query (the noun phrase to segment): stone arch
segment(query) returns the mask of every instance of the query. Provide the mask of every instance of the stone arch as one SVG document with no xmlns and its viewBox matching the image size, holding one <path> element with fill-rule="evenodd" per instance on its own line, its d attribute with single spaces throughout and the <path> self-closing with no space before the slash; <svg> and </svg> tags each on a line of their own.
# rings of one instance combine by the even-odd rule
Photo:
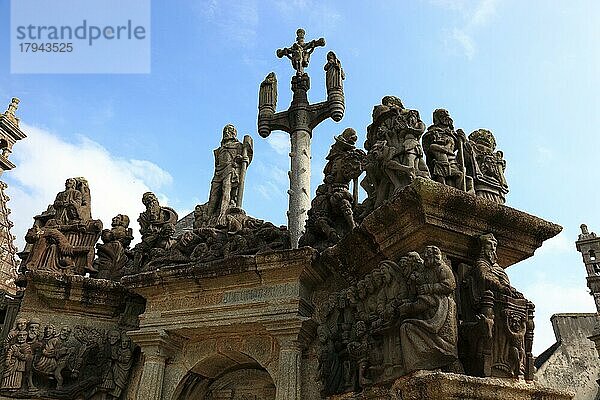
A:
<svg viewBox="0 0 600 400">
<path fill-rule="evenodd" d="M 275 400 L 275 383 L 268 370 L 252 357 L 239 351 L 224 352 L 214 353 L 197 362 L 182 378 L 173 393 L 172 400 L 242 400 L 246 399 L 259 400 Z"/>
</svg>

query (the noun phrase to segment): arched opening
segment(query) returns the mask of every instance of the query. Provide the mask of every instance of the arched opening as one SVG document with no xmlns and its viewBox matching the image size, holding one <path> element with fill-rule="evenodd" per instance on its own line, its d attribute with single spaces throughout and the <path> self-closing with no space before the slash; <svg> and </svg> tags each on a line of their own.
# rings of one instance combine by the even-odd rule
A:
<svg viewBox="0 0 600 400">
<path fill-rule="evenodd" d="M 594 250 L 592 249 L 590 249 L 588 253 L 589 255 L 589 257 L 591 261 L 595 261 L 596 259 L 596 254 Z"/>
<path fill-rule="evenodd" d="M 194 366 L 183 378 L 177 388 L 173 397 L 174 400 L 274 400 L 276 388 L 270 374 L 252 358 L 242 353 L 232 353 L 230 354 L 216 354 L 204 359 Z"/>
</svg>

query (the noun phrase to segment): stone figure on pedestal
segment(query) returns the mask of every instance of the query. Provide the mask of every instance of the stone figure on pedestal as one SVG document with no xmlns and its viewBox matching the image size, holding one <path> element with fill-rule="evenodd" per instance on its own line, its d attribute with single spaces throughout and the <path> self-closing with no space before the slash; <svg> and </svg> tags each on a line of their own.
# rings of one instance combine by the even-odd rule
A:
<svg viewBox="0 0 600 400">
<path fill-rule="evenodd" d="M 335 122 L 340 121 L 344 114 L 345 106 L 342 81 L 345 77 L 340 62 L 334 52 L 328 53 L 327 62 L 324 68 L 326 72 L 327 100 L 316 104 L 309 104 L 307 93 L 310 88 L 310 78 L 304 70 L 308 65 L 312 53 L 316 47 L 324 46 L 326 41 L 322 38 L 305 43 L 304 39 L 305 31 L 299 28 L 295 44 L 287 48 L 276 50 L 279 58 L 286 56 L 292 61 L 292 66 L 296 72 L 291 81 L 293 96 L 289 110 L 276 112 L 276 81 L 274 73 L 270 73 L 261 84 L 259 96 L 258 131 L 263 138 L 268 137 L 273 130 L 282 130 L 289 134 L 291 139 L 290 164 L 290 180 L 288 216 L 288 227 L 290 234 L 292 248 L 297 248 L 308 218 L 308 211 L 311 207 L 310 192 L 310 182 L 311 172 L 310 167 L 312 130 L 326 118 L 332 118 Z"/>
<path fill-rule="evenodd" d="M 208 212 L 212 221 L 216 221 L 217 225 L 226 225 L 226 217 L 227 210 L 231 207 L 241 207 L 241 203 L 243 195 L 245 176 L 248 165 L 251 163 L 253 155 L 253 145 L 250 136 L 246 135 L 243 143 L 237 140 L 237 130 L 233 125 L 229 124 L 223 128 L 223 136 L 220 147 L 214 151 L 215 163 L 215 170 L 211 185 L 210 194 L 208 204 Z"/>
<path fill-rule="evenodd" d="M 307 43 L 305 41 L 305 31 L 299 28 L 296 32 L 296 42 L 288 48 L 278 49 L 276 53 L 278 58 L 286 57 L 290 59 L 293 67 L 299 76 L 304 74 L 304 68 L 308 67 L 309 63 L 310 57 L 315 48 L 325 46 L 325 41 L 323 37 L 316 40 L 313 40 Z"/>
<path fill-rule="evenodd" d="M 394 96 L 385 96 L 382 100 L 382 104 L 374 107 L 372 124 L 367 127 L 367 139 L 364 146 L 367 151 L 367 159 L 365 167 L 366 175 L 361 184 L 367 193 L 367 198 L 362 206 L 362 217 L 380 206 L 413 181 L 415 177 L 431 177 L 423 156 L 423 152 L 420 142 L 421 137 L 425 131 L 425 124 L 421 121 L 418 111 L 404 108 L 400 99 Z"/>
<path fill-rule="evenodd" d="M 433 124 L 427 130 L 422 139 L 427 162 L 432 179 L 438 182 L 466 191 L 472 190 L 472 178 L 466 176 L 466 169 L 464 165 L 464 145 L 466 138 L 461 130 L 455 131 L 452 119 L 446 109 L 436 109 L 433 114 Z"/>
<path fill-rule="evenodd" d="M 478 129 L 470 134 L 468 140 L 465 144 L 466 157 L 465 158 L 468 174 L 473 177 L 474 183 L 475 194 L 498 203 L 504 204 L 506 195 L 508 192 L 508 185 L 504 173 L 506 166 L 506 162 L 501 151 L 496 151 L 496 141 L 491 131 L 484 129 Z"/>
<path fill-rule="evenodd" d="M 22 270 L 43 270 L 58 273 L 77 274 L 96 273 L 92 265 L 94 256 L 94 246 L 98 239 L 102 228 L 101 221 L 92 219 L 90 204 L 91 199 L 89 187 L 84 177 L 66 179 L 65 190 L 58 193 L 54 202 L 46 211 L 34 218 L 35 222 L 32 228 L 28 230 L 25 239 L 28 244 L 20 255 L 23 259 Z"/>
<path fill-rule="evenodd" d="M 178 219 L 178 215 L 172 208 L 160 205 L 156 195 L 150 192 L 145 192 L 142 198 L 142 203 L 146 206 L 146 210 L 140 214 L 138 220 L 142 241 L 135 246 L 133 250 L 134 256 L 134 268 L 142 268 L 154 256 L 160 254 L 169 249 L 174 242 L 172 237 L 175 231 L 174 226 Z"/>
<path fill-rule="evenodd" d="M 97 251 L 96 253 L 97 257 L 94 261 L 93 267 L 97 272 L 96 278 L 118 280 L 123 274 L 125 268 L 129 267 L 133 259 L 132 255 L 129 250 L 129 246 L 133 238 L 133 234 L 132 230 L 129 226 L 130 219 L 127 215 L 119 214 L 112 219 L 111 229 L 102 230 L 101 237 L 103 244 L 96 244 Z"/>
<path fill-rule="evenodd" d="M 354 208 L 358 201 L 358 178 L 362 172 L 362 166 L 366 156 L 363 151 L 355 148 L 357 137 L 355 130 L 351 128 L 346 128 L 341 135 L 335 137 L 335 141 L 326 157 L 327 163 L 324 169 L 324 182 L 317 190 L 317 196 L 313 201 L 309 210 L 305 233 L 300 240 L 300 246 L 311 246 L 320 250 L 335 244 L 338 240 L 354 228 L 356 224 L 354 220 Z M 350 192 L 350 182 L 353 182 L 353 192 Z"/>
<path fill-rule="evenodd" d="M 343 90 L 343 81 L 345 78 L 345 74 L 341 65 L 341 62 L 333 51 L 329 51 L 327 54 L 327 62 L 324 67 L 324 69 L 326 72 L 326 87 L 328 92 L 335 90 Z"/>
</svg>

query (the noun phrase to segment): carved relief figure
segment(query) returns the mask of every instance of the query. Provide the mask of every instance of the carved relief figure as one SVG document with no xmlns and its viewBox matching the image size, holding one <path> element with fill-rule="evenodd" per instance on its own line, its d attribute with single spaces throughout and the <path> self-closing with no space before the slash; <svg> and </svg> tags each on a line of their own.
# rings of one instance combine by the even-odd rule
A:
<svg viewBox="0 0 600 400">
<path fill-rule="evenodd" d="M 358 390 L 375 383 L 396 378 L 419 369 L 453 371 L 462 371 L 458 358 L 458 336 L 456 304 L 454 298 L 456 284 L 453 272 L 444 260 L 441 251 L 436 246 L 428 246 L 423 255 L 424 261 L 417 252 L 410 252 L 397 263 L 387 259 L 343 292 L 347 301 L 336 312 L 331 311 L 330 301 L 324 305 L 330 311 L 317 313 L 319 325 L 318 332 L 322 332 L 319 361 L 321 378 L 326 377 L 330 380 L 322 380 L 325 395 L 351 390 Z M 349 372 L 343 372 L 344 384 L 333 385 L 330 377 L 334 375 L 332 357 L 337 357 L 340 365 L 347 366 Z M 336 335 L 336 330 L 343 332 L 346 325 L 350 327 L 345 335 Z M 329 296 L 337 299 L 338 293 Z"/>
<path fill-rule="evenodd" d="M 62 389 L 63 383 L 63 378 L 62 373 L 66 366 L 70 356 L 74 354 L 75 350 L 68 342 L 72 331 L 70 327 L 65 326 L 60 329 L 59 335 L 48 340 L 42 350 L 40 357 L 34 365 L 35 370 L 43 374 L 52 376 L 56 381 L 56 387 L 58 390 Z"/>
<path fill-rule="evenodd" d="M 533 316 L 534 306 L 517 290 L 511 286 L 508 276 L 502 267 L 498 265 L 497 248 L 498 243 L 493 234 L 485 234 L 477 238 L 480 250 L 479 255 L 473 266 L 462 264 L 458 268 L 461 279 L 461 292 L 463 321 L 461 325 L 461 337 L 464 363 L 466 372 L 474 375 L 483 376 L 516 377 L 524 375 L 527 380 L 533 379 L 533 358 L 531 351 L 533 336 Z"/>
<path fill-rule="evenodd" d="M 457 328 L 456 305 L 454 299 L 454 292 L 456 285 L 453 273 L 443 260 L 440 250 L 434 246 L 427 246 L 424 255 L 425 260 L 415 260 L 413 273 L 410 279 L 412 286 L 416 288 L 417 296 L 412 298 L 411 301 L 399 307 L 399 314 L 405 318 L 400 326 L 400 339 L 404 368 L 406 373 L 421 369 L 447 368 L 456 363 L 458 359 L 457 346 Z"/>
<path fill-rule="evenodd" d="M 28 335 L 26 331 L 19 331 L 16 335 L 16 342 L 9 347 L 6 353 L 2 384 L 2 389 L 15 390 L 21 389 L 23 385 L 26 368 L 26 360 L 31 357 L 32 353 L 30 345 L 26 342 Z"/>
</svg>

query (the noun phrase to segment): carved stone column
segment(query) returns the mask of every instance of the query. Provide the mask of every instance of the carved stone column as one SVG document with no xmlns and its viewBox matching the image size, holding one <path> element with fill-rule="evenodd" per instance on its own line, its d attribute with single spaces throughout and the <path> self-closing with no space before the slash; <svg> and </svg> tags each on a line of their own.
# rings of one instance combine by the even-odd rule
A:
<svg viewBox="0 0 600 400">
<path fill-rule="evenodd" d="M 295 319 L 290 321 L 279 321 L 266 326 L 267 330 L 273 335 L 279 344 L 280 348 L 279 354 L 278 373 L 276 387 L 276 400 L 302 400 L 302 357 L 304 348 L 311 340 L 316 329 L 315 322 L 305 317 L 300 320 Z"/>
<path fill-rule="evenodd" d="M 180 346 L 169 333 L 163 330 L 148 332 L 139 331 L 127 332 L 133 341 L 140 346 L 143 357 L 142 375 L 138 387 L 136 400 L 162 400 L 163 382 L 166 364 L 168 359 L 173 356 L 175 352 L 179 350 Z"/>
<path fill-rule="evenodd" d="M 301 400 L 301 376 L 302 354 L 302 344 L 290 337 L 279 338 L 280 345 L 278 378 L 276 392 L 276 400 Z"/>
<path fill-rule="evenodd" d="M 291 169 L 289 173 L 290 181 L 288 218 L 288 227 L 292 241 L 293 248 L 297 248 L 299 240 L 304 231 L 309 209 L 311 205 L 310 192 L 311 168 L 310 160 L 311 158 L 311 132 L 306 129 L 297 129 L 291 135 L 291 150 L 290 154 L 291 162 Z"/>
</svg>

